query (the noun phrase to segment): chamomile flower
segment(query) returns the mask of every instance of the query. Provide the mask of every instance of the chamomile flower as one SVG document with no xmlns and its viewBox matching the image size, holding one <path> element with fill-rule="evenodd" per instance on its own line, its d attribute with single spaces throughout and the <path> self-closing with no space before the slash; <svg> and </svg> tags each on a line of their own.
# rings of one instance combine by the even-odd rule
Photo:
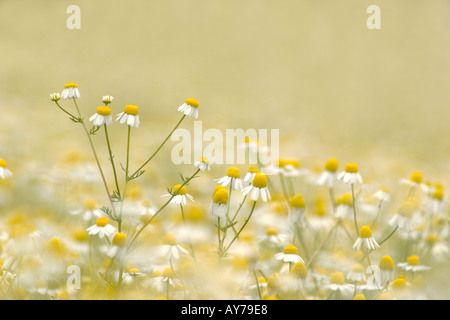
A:
<svg viewBox="0 0 450 320">
<path fill-rule="evenodd" d="M 60 93 L 58 93 L 54 92 L 56 93 L 51 93 L 50 95 L 51 101 L 55 101 L 55 102 L 61 99 L 61 97 Z"/>
<path fill-rule="evenodd" d="M 107 256 L 112 257 L 120 256 L 121 254 L 125 252 L 126 248 L 127 239 L 126 235 L 122 232 L 117 232 L 113 238 L 112 243 L 107 252 Z"/>
<path fill-rule="evenodd" d="M 241 191 L 244 196 L 250 192 L 251 192 L 251 200 L 256 201 L 258 200 L 260 194 L 261 198 L 264 202 L 268 202 L 266 201 L 271 199 L 267 186 L 267 178 L 265 174 L 257 173 L 254 178 L 251 185 L 246 187 Z"/>
<path fill-rule="evenodd" d="M 97 108 L 96 113 L 89 118 L 89 121 L 93 122 L 94 127 L 95 126 L 103 126 L 104 124 L 109 125 L 112 123 L 111 109 L 105 105 Z"/>
<path fill-rule="evenodd" d="M 227 171 L 226 175 L 223 177 L 217 180 L 218 184 L 220 184 L 225 187 L 226 186 L 230 184 L 232 185 L 233 190 L 238 190 L 242 189 L 242 183 L 240 177 L 240 173 L 239 168 L 235 167 L 230 167 Z"/>
<path fill-rule="evenodd" d="M 289 220 L 294 223 L 299 223 L 301 222 L 303 218 L 303 214 L 305 210 L 305 201 L 302 195 L 301 194 L 297 194 L 291 198 L 289 202 L 289 209 L 290 207 L 289 216 Z"/>
<path fill-rule="evenodd" d="M 344 194 L 337 198 L 336 205 L 335 217 L 340 218 L 338 219 L 352 218 L 353 216 L 353 199 L 352 194 L 349 192 Z"/>
<path fill-rule="evenodd" d="M 394 280 L 395 275 L 394 274 L 394 270 L 395 266 L 394 262 L 390 256 L 386 255 L 385 255 L 381 257 L 379 264 L 379 271 L 380 269 L 379 276 L 380 286 L 384 286 L 387 283 Z"/>
<path fill-rule="evenodd" d="M 196 120 L 198 117 L 198 111 L 199 103 L 196 99 L 192 98 L 188 98 L 177 110 L 183 113 L 187 116 L 190 116 L 195 118 Z"/>
<path fill-rule="evenodd" d="M 353 265 L 351 271 L 347 274 L 346 279 L 354 282 L 359 283 L 366 281 L 366 277 L 364 272 L 364 268 L 361 264 L 357 263 Z"/>
<path fill-rule="evenodd" d="M 169 260 L 172 258 L 177 259 L 178 259 L 184 254 L 188 254 L 188 251 L 178 244 L 177 240 L 174 234 L 170 232 L 165 235 L 159 248 L 159 254 Z"/>
<path fill-rule="evenodd" d="M 243 180 L 245 183 L 250 184 L 252 183 L 254 176 L 255 178 L 256 173 L 258 173 L 258 169 L 255 167 L 253 166 L 249 168 Z"/>
<path fill-rule="evenodd" d="M 337 160 L 334 158 L 329 158 L 326 163 L 324 170 L 320 176 L 317 182 L 320 185 L 326 185 L 331 188 L 332 187 L 336 184 L 337 180 L 337 176 L 338 164 Z"/>
<path fill-rule="evenodd" d="M 388 224 L 392 226 L 393 227 L 397 227 L 402 230 L 405 231 L 410 231 L 412 227 L 412 218 L 416 211 L 416 206 L 414 202 L 410 200 L 406 200 L 408 201 L 403 202 L 398 209 L 391 219 L 389 220 Z"/>
<path fill-rule="evenodd" d="M 220 185 L 216 189 L 213 195 L 213 201 L 211 210 L 211 214 L 216 217 L 224 218 L 226 216 L 228 205 L 227 206 L 229 194 L 228 190 L 224 187 Z"/>
<path fill-rule="evenodd" d="M 360 234 L 353 246 L 354 249 L 360 250 L 363 245 L 365 249 L 370 250 L 374 250 L 380 247 L 376 241 L 372 236 L 372 232 L 369 226 L 362 226 L 360 230 Z"/>
<path fill-rule="evenodd" d="M 102 218 L 97 219 L 96 223 L 88 228 L 87 228 L 86 232 L 87 231 L 89 235 L 97 235 L 101 239 L 105 237 L 105 236 L 108 238 L 113 235 L 116 231 L 116 230 L 113 226 L 109 224 L 109 220 L 104 217 L 100 217 Z"/>
<path fill-rule="evenodd" d="M 338 180 L 339 180 L 346 184 L 362 184 L 363 181 L 361 176 L 359 172 L 358 171 L 358 165 L 354 163 L 347 163 L 345 170 L 341 172 L 338 176 Z"/>
<path fill-rule="evenodd" d="M 267 243 L 272 245 L 277 246 L 284 244 L 288 239 L 287 235 L 283 233 L 279 233 L 281 232 L 275 227 L 266 227 L 264 236 L 260 236 L 257 240 L 261 243 Z"/>
<path fill-rule="evenodd" d="M 375 192 L 373 196 L 377 199 L 381 201 L 386 202 L 390 201 L 390 190 L 386 187 L 381 187 Z"/>
<path fill-rule="evenodd" d="M 422 185 L 422 181 L 423 177 L 421 171 L 415 171 L 411 174 L 410 179 L 401 179 L 400 182 L 409 186 L 414 187 L 418 187 Z"/>
<path fill-rule="evenodd" d="M 7 167 L 7 163 L 4 159 L 0 159 L 0 177 L 3 179 L 8 178 L 14 175 L 12 173 Z"/>
<path fill-rule="evenodd" d="M 291 262 L 296 263 L 300 261 L 304 263 L 304 261 L 298 253 L 298 249 L 293 245 L 289 245 L 285 247 L 283 252 L 275 254 L 275 256 L 274 256 L 276 260 L 280 260 L 286 262 Z"/>
<path fill-rule="evenodd" d="M 160 197 L 163 197 L 170 196 L 174 195 L 172 199 L 171 198 L 170 203 L 177 205 L 181 205 L 185 206 L 187 203 L 187 199 L 194 201 L 192 196 L 191 195 L 187 193 L 187 189 L 186 186 L 182 186 L 181 184 L 178 184 L 173 187 L 172 192 L 173 193 L 166 194 Z"/>
<path fill-rule="evenodd" d="M 114 98 L 115 97 L 108 95 L 106 95 L 102 97 L 102 102 L 106 105 L 110 103 L 111 103 Z"/>
<path fill-rule="evenodd" d="M 343 273 L 339 271 L 334 271 L 336 272 L 332 272 L 329 278 L 329 282 L 327 286 L 325 287 L 331 291 L 335 292 L 339 292 L 339 294 L 347 294 L 353 291 L 353 286 L 345 282 L 345 277 Z"/>
<path fill-rule="evenodd" d="M 78 85 L 75 83 L 71 82 L 64 84 L 64 88 L 62 92 L 61 93 L 61 98 L 66 100 L 71 99 L 78 99 L 81 97 L 78 89 Z"/>
<path fill-rule="evenodd" d="M 417 272 L 427 271 L 431 269 L 431 267 L 429 266 L 421 265 L 419 256 L 415 255 L 412 255 L 408 257 L 406 262 L 402 262 L 397 264 L 398 268 L 406 271 Z"/>
<path fill-rule="evenodd" d="M 210 169 L 210 164 L 209 160 L 205 157 L 204 158 L 203 156 L 196 161 L 195 160 L 194 167 L 200 170 L 201 171 L 209 171 Z"/>
<path fill-rule="evenodd" d="M 132 105 L 126 105 L 123 112 L 119 113 L 117 116 L 116 121 L 118 121 L 122 124 L 126 123 L 129 126 L 136 128 L 138 128 L 140 124 L 140 121 L 138 113 L 138 106 Z"/>
<path fill-rule="evenodd" d="M 83 220 L 88 221 L 90 221 L 93 217 L 97 218 L 101 217 L 103 213 L 97 206 L 95 200 L 91 199 L 87 199 L 84 203 L 82 208 L 73 210 L 70 211 L 71 214 L 76 215 L 82 215 Z"/>
<path fill-rule="evenodd" d="M 176 276 L 172 268 L 170 267 L 166 267 L 163 271 L 161 275 L 161 281 L 168 283 L 173 287 L 178 287 L 182 285 L 182 281 L 176 277 Z"/>
</svg>

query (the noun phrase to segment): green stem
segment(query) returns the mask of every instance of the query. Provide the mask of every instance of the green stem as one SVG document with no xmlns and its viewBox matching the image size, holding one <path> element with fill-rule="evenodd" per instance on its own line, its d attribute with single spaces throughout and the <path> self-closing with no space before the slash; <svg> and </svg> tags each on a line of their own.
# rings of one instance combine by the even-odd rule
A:
<svg viewBox="0 0 450 320">
<path fill-rule="evenodd" d="M 244 223 L 232 240 L 223 252 L 221 256 L 223 257 L 229 249 L 234 242 L 239 236 L 240 234 L 248 223 L 254 211 L 256 205 L 256 201 L 254 201 L 249 215 L 247 219 L 245 219 Z"/>
<path fill-rule="evenodd" d="M 183 115 L 180 120 L 169 134 L 161 144 L 151 156 L 129 177 L 133 177 L 142 170 L 144 166 L 148 164 L 155 156 L 168 140 L 172 135 L 173 133 L 178 127 L 184 119 L 186 116 L 187 115 Z"/>
<path fill-rule="evenodd" d="M 253 270 L 253 272 L 255 279 L 258 295 L 259 299 L 262 300 L 261 290 L 260 289 L 258 277 L 255 270 L 254 272 Z"/>
<path fill-rule="evenodd" d="M 118 182 L 117 174 L 114 161 L 111 147 L 108 133 L 107 126 L 108 125 L 104 124 L 105 135 L 107 144 L 108 150 L 113 171 L 116 188 L 119 199 L 121 198 L 119 185 Z"/>
<path fill-rule="evenodd" d="M 354 220 L 356 233 L 356 237 L 358 237 L 359 233 L 359 230 L 357 222 L 357 218 L 355 202 L 356 202 L 354 190 L 354 184 L 351 184 L 352 199 L 352 203 L 354 216 Z"/>
<path fill-rule="evenodd" d="M 182 188 L 184 186 L 190 182 L 200 171 L 200 169 L 197 169 L 192 176 L 185 180 L 184 182 L 171 196 L 155 213 L 151 218 L 147 220 L 143 226 L 139 229 L 131 239 L 128 245 L 128 248 L 132 247 L 131 246 L 137 238 L 148 225 L 152 222 L 154 218 L 159 215 L 159 214 L 171 201 L 178 193 Z"/>
<path fill-rule="evenodd" d="M 60 105 L 57 100 L 56 102 L 55 100 L 56 105 L 64 112 L 72 118 L 75 119 L 76 119 L 78 118 L 66 110 L 62 107 Z M 81 116 L 80 117 L 81 119 Z"/>
<path fill-rule="evenodd" d="M 116 216 L 115 211 L 115 207 L 114 207 L 110 192 L 101 166 L 92 140 L 81 115 L 81 113 L 75 98 L 73 98 L 74 103 L 76 107 L 80 120 L 80 121 L 87 136 L 94 156 L 105 188 L 108 196 L 109 201 L 113 211 L 113 215 Z"/>
</svg>

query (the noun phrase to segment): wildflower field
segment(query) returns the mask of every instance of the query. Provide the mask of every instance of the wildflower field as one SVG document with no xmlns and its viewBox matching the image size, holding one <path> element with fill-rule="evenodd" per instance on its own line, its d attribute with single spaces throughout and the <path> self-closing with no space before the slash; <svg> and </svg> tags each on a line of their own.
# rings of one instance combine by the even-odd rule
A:
<svg viewBox="0 0 450 320">
<path fill-rule="evenodd" d="M 0 236 L 0 299 L 31 300 L 51 299 L 72 300 L 120 299 L 173 300 L 443 300 L 450 299 L 449 142 L 449 58 L 448 31 L 450 19 L 447 2 L 411 4 L 406 1 L 378 1 L 382 16 L 381 29 L 367 28 L 368 5 L 357 1 L 287 1 L 279 4 L 266 1 L 179 1 L 118 3 L 79 1 L 74 5 L 60 1 L 0 1 Z"/>
</svg>

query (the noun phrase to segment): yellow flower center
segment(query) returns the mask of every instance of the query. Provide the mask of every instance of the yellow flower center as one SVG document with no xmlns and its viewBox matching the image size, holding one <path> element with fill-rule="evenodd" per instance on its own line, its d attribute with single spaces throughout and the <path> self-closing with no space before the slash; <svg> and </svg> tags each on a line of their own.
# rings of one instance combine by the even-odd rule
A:
<svg viewBox="0 0 450 320">
<path fill-rule="evenodd" d="M 172 269 L 171 267 L 167 267 L 163 270 L 162 275 L 164 277 L 171 278 L 175 278 L 175 274 Z"/>
<path fill-rule="evenodd" d="M 358 165 L 354 163 L 347 163 L 345 169 L 346 172 L 351 173 L 357 173 L 358 171 Z"/>
<path fill-rule="evenodd" d="M 288 246 L 284 248 L 284 254 L 298 254 L 298 249 L 293 245 L 288 245 Z"/>
<path fill-rule="evenodd" d="M 364 294 L 360 293 L 359 293 L 355 295 L 353 299 L 354 300 L 366 300 L 366 298 Z"/>
<path fill-rule="evenodd" d="M 240 178 L 240 173 L 239 168 L 234 167 L 230 167 L 227 171 L 226 175 L 233 178 Z"/>
<path fill-rule="evenodd" d="M 199 157 L 199 161 L 200 161 L 206 164 L 209 164 L 209 160 L 205 157 L 203 155 L 200 159 Z"/>
<path fill-rule="evenodd" d="M 404 288 L 406 285 L 406 280 L 402 277 L 397 278 L 392 284 L 392 287 L 397 289 Z"/>
<path fill-rule="evenodd" d="M 188 98 L 187 100 L 186 98 L 186 102 L 185 100 L 186 104 L 187 104 L 195 108 L 198 108 L 199 107 L 199 103 L 196 99 L 192 98 Z"/>
<path fill-rule="evenodd" d="M 222 187 L 215 192 L 213 196 L 213 202 L 216 203 L 223 204 L 227 204 L 229 194 L 227 189 Z"/>
<path fill-rule="evenodd" d="M 175 236 L 174 234 L 170 232 L 165 235 L 163 239 L 163 245 L 177 245 L 177 241 Z"/>
<path fill-rule="evenodd" d="M 411 176 L 410 180 L 415 183 L 420 184 L 422 180 L 422 173 L 419 171 L 415 171 Z"/>
<path fill-rule="evenodd" d="M 363 238 L 370 238 L 372 237 L 372 233 L 370 227 L 368 226 L 362 226 L 360 230 L 360 237 Z"/>
<path fill-rule="evenodd" d="M 102 227 L 106 226 L 109 222 L 109 220 L 108 219 L 104 217 L 101 217 L 97 219 L 96 224 L 97 226 Z"/>
<path fill-rule="evenodd" d="M 397 211 L 397 213 L 403 216 L 410 218 L 414 212 L 415 211 L 413 203 L 410 201 L 405 201 L 405 202 L 401 204 L 401 205 Z"/>
<path fill-rule="evenodd" d="M 129 273 L 138 273 L 141 271 L 137 268 L 133 267 L 134 268 L 129 269 Z"/>
<path fill-rule="evenodd" d="M 278 273 L 273 273 L 275 274 L 270 275 L 268 279 L 267 280 L 267 286 L 270 288 L 279 288 L 280 286 L 280 277 Z"/>
<path fill-rule="evenodd" d="M 270 227 L 266 228 L 266 235 L 271 236 L 279 235 L 278 234 L 278 229 L 274 227 Z"/>
<path fill-rule="evenodd" d="M 182 184 L 178 184 L 173 187 L 173 193 L 177 193 L 177 195 L 184 195 L 188 192 L 187 191 L 186 187 L 181 185 Z"/>
<path fill-rule="evenodd" d="M 64 85 L 64 89 L 65 88 L 75 87 L 75 88 L 79 86 L 77 84 L 73 82 L 68 82 L 70 83 L 67 83 Z"/>
<path fill-rule="evenodd" d="M 330 276 L 330 280 L 328 281 L 332 284 L 344 285 L 345 283 L 345 278 L 343 273 L 338 271 L 335 271 L 337 272 L 333 272 Z"/>
<path fill-rule="evenodd" d="M 4 159 L 0 159 L 0 167 L 6 168 L 7 166 L 7 164 L 5 160 Z"/>
<path fill-rule="evenodd" d="M 380 259 L 379 268 L 382 270 L 388 270 L 392 271 L 394 268 L 394 263 L 393 259 L 389 256 L 385 255 Z"/>
<path fill-rule="evenodd" d="M 338 164 L 337 159 L 333 158 L 331 158 L 326 162 L 325 166 L 325 170 L 331 172 L 336 172 L 338 168 Z"/>
<path fill-rule="evenodd" d="M 147 208 L 150 208 L 151 206 L 151 202 L 147 200 L 143 200 L 141 203 L 141 205 Z"/>
<path fill-rule="evenodd" d="M 386 193 L 389 193 L 391 191 L 386 187 L 381 187 L 380 190 Z"/>
<path fill-rule="evenodd" d="M 96 208 L 96 204 L 94 200 L 90 199 L 86 200 L 85 200 L 83 208 L 85 209 L 83 210 L 95 210 Z"/>
<path fill-rule="evenodd" d="M 113 245 L 120 247 L 123 247 L 126 243 L 126 235 L 124 233 L 120 232 L 118 232 L 114 237 L 112 241 Z"/>
<path fill-rule="evenodd" d="M 443 200 L 443 190 L 441 188 L 437 188 L 432 194 L 432 198 L 439 200 Z"/>
<path fill-rule="evenodd" d="M 426 237 L 425 241 L 429 244 L 432 244 L 436 242 L 438 240 L 438 236 L 435 232 L 430 234 Z"/>
<path fill-rule="evenodd" d="M 353 265 L 352 268 L 352 272 L 358 273 L 362 273 L 364 272 L 364 268 L 361 264 L 357 263 Z"/>
<path fill-rule="evenodd" d="M 132 105 L 126 105 L 124 109 L 124 112 L 130 115 L 136 116 L 138 113 L 138 106 Z"/>
<path fill-rule="evenodd" d="M 337 201 L 337 205 L 341 205 L 352 206 L 353 202 L 352 195 L 351 193 L 345 193 L 345 194 L 339 197 L 338 197 Z"/>
<path fill-rule="evenodd" d="M 307 276 L 307 269 L 305 265 L 302 261 L 298 261 L 298 262 L 294 264 L 294 265 L 291 269 L 291 274 L 296 277 L 303 279 L 305 279 Z"/>
<path fill-rule="evenodd" d="M 413 265 L 415 266 L 420 265 L 420 259 L 417 255 L 413 255 L 407 258 L 407 264 L 409 265 Z"/>
<path fill-rule="evenodd" d="M 265 188 L 267 185 L 267 178 L 265 174 L 257 173 L 256 173 L 252 183 L 253 186 L 259 188 Z"/>
<path fill-rule="evenodd" d="M 300 167 L 300 161 L 296 158 L 291 158 L 289 159 L 285 159 L 285 165 L 290 165 L 296 168 Z"/>
<path fill-rule="evenodd" d="M 103 116 L 107 116 L 111 114 L 111 109 L 109 107 L 105 106 L 100 106 L 102 107 L 98 107 L 96 112 L 101 115 Z"/>
<path fill-rule="evenodd" d="M 249 168 L 248 171 L 250 173 L 257 173 L 258 171 L 259 170 L 255 167 L 253 166 Z"/>
<path fill-rule="evenodd" d="M 290 199 L 290 206 L 294 208 L 298 208 L 301 209 L 305 208 L 305 201 L 302 195 L 300 194 L 298 194 L 294 196 Z"/>
</svg>

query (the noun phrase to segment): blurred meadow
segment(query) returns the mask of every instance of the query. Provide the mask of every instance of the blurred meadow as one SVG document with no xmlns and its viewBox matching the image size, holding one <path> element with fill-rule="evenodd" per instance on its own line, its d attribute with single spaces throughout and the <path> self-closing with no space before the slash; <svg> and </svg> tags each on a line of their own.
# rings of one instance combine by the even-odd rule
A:
<svg viewBox="0 0 450 320">
<path fill-rule="evenodd" d="M 280 129 L 280 157 L 297 158 L 302 168 L 319 175 L 329 157 L 338 159 L 340 172 L 347 163 L 357 163 L 363 179 L 375 188 L 386 186 L 395 191 L 393 205 L 384 212 L 390 218 L 406 192 L 399 182 L 419 170 L 423 175 L 423 183 L 442 185 L 445 200 L 449 199 L 450 101 L 450 5 L 448 1 L 373 0 L 288 0 L 284 1 L 244 0 L 88 1 L 0 0 L 0 158 L 5 159 L 14 176 L 0 181 L 2 260 L 8 261 L 7 244 L 13 230 L 26 221 L 42 232 L 43 241 L 59 238 L 57 245 L 70 247 L 71 235 L 86 227 L 68 213 L 72 207 L 91 198 L 103 206 L 108 203 L 87 139 L 79 125 L 71 122 L 49 98 L 49 93 L 62 91 L 65 83 L 77 82 L 81 95 L 78 103 L 86 121 L 102 103 L 102 95 L 113 95 L 113 117 L 129 104 L 139 106 L 140 126 L 132 131 L 131 167 L 136 168 L 157 148 L 180 118 L 178 107 L 191 96 L 199 101 L 199 117 L 204 129 Z M 167 200 L 159 197 L 180 182 L 178 171 L 188 177 L 193 171 L 192 165 L 177 166 L 171 163 L 170 152 L 175 143 L 169 141 L 146 169 L 145 174 L 130 185 L 131 199 L 148 200 L 158 208 Z M 190 204 L 208 216 L 216 180 L 226 174 L 229 165 L 212 165 L 211 170 L 187 187 L 196 202 Z M 92 285 L 92 269 L 84 270 L 82 290 L 69 298 L 157 298 L 165 294 L 134 289 L 121 295 L 100 289 L 105 283 L 98 279 Z M 23 279 L 20 287 L 1 285 L 3 298 L 44 298 L 31 290 L 37 284 L 58 287 L 39 272 Z M 450 298 L 448 256 L 430 277 L 425 297 L 431 299 Z M 117 163 L 125 161 L 127 129 L 113 121 L 110 136 Z M 112 183 L 103 131 L 92 136 L 111 187 Z M 161 214 L 159 238 L 170 231 L 167 225 L 180 223 L 179 207 Z M 373 3 L 381 7 L 381 30 L 368 30 L 366 8 Z M 66 25 L 68 5 L 77 4 L 81 10 L 81 30 L 69 30 Z M 212 283 L 202 294 L 191 294 L 193 298 L 233 298 L 234 286 L 219 293 Z M 299 179 L 295 185 L 309 204 L 316 202 L 315 189 L 309 189 L 305 180 Z M 92 165 L 93 169 L 81 183 L 74 164 Z M 179 127 L 192 130 L 193 119 L 188 118 Z M 280 271 L 271 265 L 265 269 L 267 275 Z M 386 250 L 399 263 L 403 255 Z M 22 270 L 32 269 L 33 263 L 28 261 Z M 79 252 L 72 262 L 82 264 Z M 146 271 L 150 274 L 155 271 L 148 263 Z M 73 104 L 62 102 L 68 109 L 73 110 Z M 339 186 L 341 193 L 348 191 L 347 186 Z M 215 234 L 214 222 L 210 222 L 210 231 Z M 321 292 L 310 297 L 324 298 Z M 204 266 L 211 278 L 214 272 Z M 241 177 L 248 166 L 241 166 Z M 146 240 L 154 246 L 156 239 Z M 420 200 L 426 202 L 426 192 Z M 258 298 L 254 291 L 250 298 Z"/>
</svg>

